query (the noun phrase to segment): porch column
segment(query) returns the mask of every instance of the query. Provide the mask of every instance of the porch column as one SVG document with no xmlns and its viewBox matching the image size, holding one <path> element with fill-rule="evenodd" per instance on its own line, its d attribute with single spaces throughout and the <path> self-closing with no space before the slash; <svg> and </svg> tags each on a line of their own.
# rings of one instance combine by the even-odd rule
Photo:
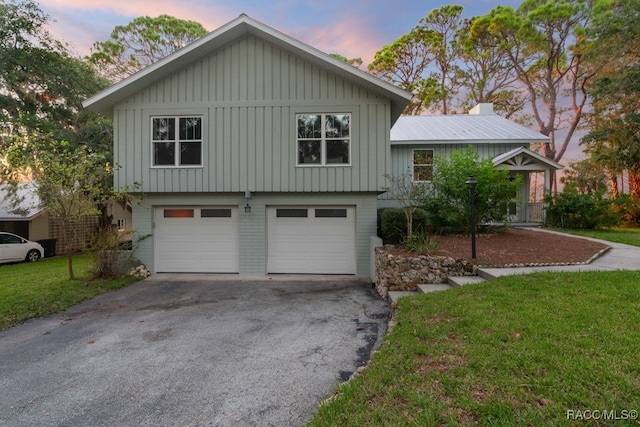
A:
<svg viewBox="0 0 640 427">
<path fill-rule="evenodd" d="M 544 170 L 544 191 L 545 195 L 550 192 L 551 188 L 551 170 L 547 168 L 547 169 Z"/>
</svg>

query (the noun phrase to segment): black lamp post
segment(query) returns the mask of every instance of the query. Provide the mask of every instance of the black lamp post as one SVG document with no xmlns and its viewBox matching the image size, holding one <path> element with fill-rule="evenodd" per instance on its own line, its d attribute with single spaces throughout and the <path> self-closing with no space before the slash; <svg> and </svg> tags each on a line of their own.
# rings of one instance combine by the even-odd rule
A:
<svg viewBox="0 0 640 427">
<path fill-rule="evenodd" d="M 465 183 L 469 186 L 470 192 L 470 203 L 471 225 L 471 230 L 472 252 L 472 258 L 476 260 L 476 236 L 475 213 L 475 187 L 478 182 L 473 176 L 469 176 L 469 177 Z"/>
</svg>

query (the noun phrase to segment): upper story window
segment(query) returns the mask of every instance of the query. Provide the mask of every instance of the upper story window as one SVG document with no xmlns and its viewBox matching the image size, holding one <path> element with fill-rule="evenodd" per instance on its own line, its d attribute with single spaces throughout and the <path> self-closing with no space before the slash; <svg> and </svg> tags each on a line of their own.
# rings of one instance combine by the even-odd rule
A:
<svg viewBox="0 0 640 427">
<path fill-rule="evenodd" d="M 297 165 L 302 166 L 337 166 L 350 164 L 351 135 L 350 130 L 351 115 L 344 113 L 338 114 L 297 114 Z"/>
<path fill-rule="evenodd" d="M 434 149 L 417 149 L 413 151 L 412 167 L 413 175 L 413 181 L 431 181 L 433 174 L 433 169 Z"/>
<path fill-rule="evenodd" d="M 169 117 L 152 117 L 153 166 L 198 166 L 202 165 L 202 117 L 197 116 L 191 117 L 181 117 L 183 116 Z"/>
</svg>

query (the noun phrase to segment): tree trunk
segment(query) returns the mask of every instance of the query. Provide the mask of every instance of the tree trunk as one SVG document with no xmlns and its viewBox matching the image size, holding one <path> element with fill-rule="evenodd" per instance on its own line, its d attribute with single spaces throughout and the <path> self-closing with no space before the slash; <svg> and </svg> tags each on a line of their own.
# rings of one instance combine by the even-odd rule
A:
<svg viewBox="0 0 640 427">
<path fill-rule="evenodd" d="M 75 279 L 74 271 L 73 270 L 72 255 L 71 251 L 68 251 L 67 255 L 68 265 L 68 270 L 70 279 Z"/>
<path fill-rule="evenodd" d="M 640 200 L 640 172 L 633 172 L 629 171 L 629 187 L 631 198 L 635 200 Z"/>
<path fill-rule="evenodd" d="M 611 194 L 614 199 L 619 197 L 619 189 L 617 177 L 615 173 L 612 172 L 607 175 L 609 175 L 609 179 L 610 187 Z"/>
</svg>

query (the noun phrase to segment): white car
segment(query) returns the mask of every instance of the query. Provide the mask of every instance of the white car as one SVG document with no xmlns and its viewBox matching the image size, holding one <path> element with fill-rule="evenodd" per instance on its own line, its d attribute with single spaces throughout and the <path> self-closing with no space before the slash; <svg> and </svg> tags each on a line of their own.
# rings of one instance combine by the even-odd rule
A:
<svg viewBox="0 0 640 427">
<path fill-rule="evenodd" d="M 28 240 L 14 234 L 6 232 L 0 232 L 0 263 L 19 262 L 25 261 L 29 262 L 33 262 L 37 261 L 44 256 L 44 248 L 39 243 Z"/>
</svg>

